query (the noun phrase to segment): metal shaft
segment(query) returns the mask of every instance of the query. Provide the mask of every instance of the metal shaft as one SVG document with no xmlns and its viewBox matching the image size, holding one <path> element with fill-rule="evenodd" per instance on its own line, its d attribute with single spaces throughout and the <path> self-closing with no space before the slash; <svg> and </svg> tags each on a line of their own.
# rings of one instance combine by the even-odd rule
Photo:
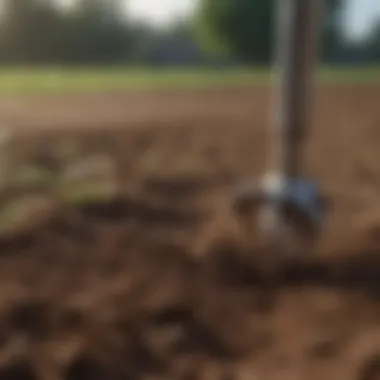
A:
<svg viewBox="0 0 380 380">
<path fill-rule="evenodd" d="M 277 0 L 278 10 L 277 31 L 275 56 L 278 76 L 278 91 L 276 95 L 276 104 L 274 146 L 275 168 L 286 179 L 296 178 L 300 176 L 302 158 L 301 153 L 302 145 L 310 120 L 315 66 L 317 59 L 317 54 L 321 19 L 323 14 L 324 0 Z"/>
</svg>

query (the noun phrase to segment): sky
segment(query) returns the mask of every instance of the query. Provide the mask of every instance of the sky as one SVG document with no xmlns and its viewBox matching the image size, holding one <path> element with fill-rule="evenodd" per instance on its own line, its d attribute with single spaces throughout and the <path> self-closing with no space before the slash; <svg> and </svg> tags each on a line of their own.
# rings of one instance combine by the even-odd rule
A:
<svg viewBox="0 0 380 380">
<path fill-rule="evenodd" d="M 128 9 L 133 18 L 148 20 L 153 23 L 162 25 L 167 23 L 178 15 L 184 15 L 194 11 L 199 0 L 125 0 L 128 5 Z M 344 17 L 344 26 L 350 38 L 356 39 L 366 35 L 370 30 L 376 20 L 380 20 L 380 0 L 346 0 L 346 11 Z"/>
<path fill-rule="evenodd" d="M 199 0 L 124 0 L 129 14 L 135 19 L 139 19 L 146 20 L 157 25 L 163 25 L 167 24 L 172 20 L 179 16 L 187 15 L 195 10 Z M 344 26 L 350 38 L 360 38 L 370 31 L 372 25 L 378 20 L 380 20 L 380 0 L 345 0 L 347 5 L 344 17 Z M 62 3 L 69 3 L 74 0 L 56 0 Z"/>
<path fill-rule="evenodd" d="M 380 20 L 380 0 L 346 0 L 347 6 L 345 17 L 345 28 L 350 37 L 355 38 L 359 38 L 369 32 L 370 32 L 371 28 L 376 21 Z"/>
<path fill-rule="evenodd" d="M 127 7 L 132 17 L 140 19 L 148 20 L 157 24 L 166 24 L 177 17 L 192 13 L 196 8 L 198 0 L 126 0 L 128 7 Z"/>
</svg>

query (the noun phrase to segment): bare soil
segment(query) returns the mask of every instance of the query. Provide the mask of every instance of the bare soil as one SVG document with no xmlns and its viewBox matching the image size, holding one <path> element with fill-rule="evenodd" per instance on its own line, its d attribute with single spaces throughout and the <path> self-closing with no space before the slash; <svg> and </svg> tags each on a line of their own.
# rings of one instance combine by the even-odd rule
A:
<svg viewBox="0 0 380 380">
<path fill-rule="evenodd" d="M 22 232 L 0 238 L 0 379 L 87 380 L 162 379 L 185 380 L 305 379 L 370 380 L 380 378 L 380 106 L 380 86 L 367 86 L 324 87 L 318 91 L 315 123 L 306 145 L 306 169 L 332 199 L 322 236 L 314 252 L 306 248 L 300 256 L 285 263 L 273 288 L 268 288 L 262 265 L 270 255 L 256 231 L 247 231 L 246 226 L 231 210 L 231 201 L 236 185 L 259 178 L 264 171 L 268 153 L 269 93 L 268 89 L 217 91 L 87 95 L 2 99 L 0 103 L 0 123 L 15 130 L 14 156 L 18 161 L 48 163 L 60 146 L 74 146 L 79 155 L 100 154 L 112 158 L 117 170 L 118 195 L 107 202 L 88 201 L 76 206 L 59 207 Z"/>
</svg>

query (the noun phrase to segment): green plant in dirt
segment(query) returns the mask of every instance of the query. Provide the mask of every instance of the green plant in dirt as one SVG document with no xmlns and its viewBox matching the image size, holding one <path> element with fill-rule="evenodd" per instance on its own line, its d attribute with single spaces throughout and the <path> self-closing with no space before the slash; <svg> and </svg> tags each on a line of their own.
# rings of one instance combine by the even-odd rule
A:
<svg viewBox="0 0 380 380">
<path fill-rule="evenodd" d="M 50 170 L 45 167 L 36 165 L 17 168 L 0 190 L 0 235 L 6 235 L 23 232 L 48 218 L 62 206 L 69 205 L 78 205 L 90 202 L 109 202 L 117 195 L 118 186 L 114 162 L 109 156 L 95 156 L 83 157 L 79 160 L 58 165 L 59 170 Z"/>
<path fill-rule="evenodd" d="M 7 235 L 26 231 L 30 228 L 37 225 L 41 221 L 46 220 L 53 210 L 57 208 L 59 203 L 54 195 L 57 184 L 57 173 L 36 165 L 21 165 L 8 170 L 3 177 L 0 189 L 0 235 Z"/>
<path fill-rule="evenodd" d="M 72 203 L 95 202 L 102 202 L 111 200 L 117 195 L 118 187 L 117 174 L 114 160 L 110 157 L 105 155 L 97 155 L 95 156 L 84 157 L 80 160 L 68 164 L 60 174 L 57 180 L 55 191 L 56 195 L 64 202 Z"/>
<path fill-rule="evenodd" d="M 14 171 L 9 177 L 6 183 L 11 187 L 22 188 L 26 191 L 34 189 L 38 189 L 42 190 L 53 191 L 54 187 L 55 187 L 59 177 L 59 173 L 37 166 L 26 166 Z"/>
<path fill-rule="evenodd" d="M 94 182 L 72 183 L 66 183 L 63 181 L 57 188 L 57 192 L 56 194 L 60 200 L 62 200 L 64 203 L 76 205 L 86 203 L 100 202 L 101 203 L 110 201 L 117 196 L 117 189 L 113 182 Z"/>
<path fill-rule="evenodd" d="M 53 214 L 59 207 L 58 203 L 54 198 L 47 196 L 39 196 L 28 195 L 6 202 L 0 206 L 0 235 L 7 235 L 26 231 L 31 228 L 35 228 L 41 222 Z"/>
</svg>

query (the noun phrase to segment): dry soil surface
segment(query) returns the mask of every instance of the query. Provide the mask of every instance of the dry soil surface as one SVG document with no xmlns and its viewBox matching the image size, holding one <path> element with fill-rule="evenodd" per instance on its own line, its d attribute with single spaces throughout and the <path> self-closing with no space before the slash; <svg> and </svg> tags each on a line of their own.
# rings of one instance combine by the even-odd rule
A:
<svg viewBox="0 0 380 380">
<path fill-rule="evenodd" d="M 269 150 L 270 93 L 267 89 L 152 93 L 25 97 L 3 98 L 0 103 L 0 122 L 5 129 L 13 129 L 11 156 L 15 162 L 54 166 L 57 153 L 82 157 L 97 155 L 114 164 L 117 193 L 113 199 L 102 202 L 86 201 L 77 206 L 59 205 L 23 231 L 0 238 L 0 380 L 87 380 L 161 379 L 184 380 L 275 380 L 331 379 L 340 380 L 373 380 L 380 377 L 380 86 L 350 86 L 319 88 L 313 129 L 305 144 L 305 168 L 332 199 L 321 238 L 314 250 L 305 246 L 299 256 L 284 263 L 273 287 L 269 286 L 263 268 L 271 256 L 256 230 L 252 230 L 232 212 L 231 201 L 235 186 L 259 177 L 264 172 Z"/>
</svg>

